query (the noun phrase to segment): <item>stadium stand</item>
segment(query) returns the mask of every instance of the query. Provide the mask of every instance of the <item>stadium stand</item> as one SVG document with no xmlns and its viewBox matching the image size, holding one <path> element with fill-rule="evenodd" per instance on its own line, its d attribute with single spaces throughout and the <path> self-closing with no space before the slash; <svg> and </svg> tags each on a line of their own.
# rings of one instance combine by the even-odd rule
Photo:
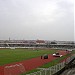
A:
<svg viewBox="0 0 75 75">
<path fill-rule="evenodd" d="M 40 48 L 47 48 L 60 49 L 66 49 L 64 50 L 69 49 L 74 49 L 75 48 L 75 44 L 74 41 L 54 41 L 40 40 L 0 40 L 0 48 L 5 48 L 14 47 L 19 48 L 17 47 L 22 48 L 28 48 L 26 47 L 31 48 L 35 48 L 33 47 Z"/>
</svg>

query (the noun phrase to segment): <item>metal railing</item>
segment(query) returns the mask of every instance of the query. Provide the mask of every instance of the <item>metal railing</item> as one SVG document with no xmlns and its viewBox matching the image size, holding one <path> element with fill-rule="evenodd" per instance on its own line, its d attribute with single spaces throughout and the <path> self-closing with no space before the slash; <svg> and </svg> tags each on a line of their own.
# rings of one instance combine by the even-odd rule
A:
<svg viewBox="0 0 75 75">
<path fill-rule="evenodd" d="M 47 68 L 40 68 L 41 70 L 33 73 L 27 74 L 25 75 L 52 75 L 59 71 L 60 70 L 65 67 L 65 64 L 67 64 L 72 60 L 75 58 L 75 55 L 73 55 L 69 57 L 64 61 L 54 66 Z"/>
</svg>

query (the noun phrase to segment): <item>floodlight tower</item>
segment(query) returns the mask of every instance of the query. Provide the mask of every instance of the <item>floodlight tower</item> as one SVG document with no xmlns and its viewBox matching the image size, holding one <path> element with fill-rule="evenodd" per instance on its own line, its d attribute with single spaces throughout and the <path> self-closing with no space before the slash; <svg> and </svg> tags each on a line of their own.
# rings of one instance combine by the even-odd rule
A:
<svg viewBox="0 0 75 75">
<path fill-rule="evenodd" d="M 9 36 L 9 40 L 10 42 L 10 38 Z"/>
</svg>

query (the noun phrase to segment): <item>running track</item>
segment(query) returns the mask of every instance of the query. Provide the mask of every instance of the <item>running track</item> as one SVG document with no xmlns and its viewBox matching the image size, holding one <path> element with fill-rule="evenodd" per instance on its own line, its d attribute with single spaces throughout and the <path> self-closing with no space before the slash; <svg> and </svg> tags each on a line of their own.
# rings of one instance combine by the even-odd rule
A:
<svg viewBox="0 0 75 75">
<path fill-rule="evenodd" d="M 0 67 L 0 75 L 18 75 L 24 72 L 26 72 L 39 67 L 46 63 L 50 62 L 58 57 L 53 57 L 53 56 L 49 54 L 48 57 L 50 58 L 46 59 L 41 59 L 41 57 L 34 58 L 27 60 L 19 62 L 8 64 L 1 66 Z M 60 54 L 65 55 L 66 55 L 66 51 L 60 51 L 59 50 Z"/>
</svg>

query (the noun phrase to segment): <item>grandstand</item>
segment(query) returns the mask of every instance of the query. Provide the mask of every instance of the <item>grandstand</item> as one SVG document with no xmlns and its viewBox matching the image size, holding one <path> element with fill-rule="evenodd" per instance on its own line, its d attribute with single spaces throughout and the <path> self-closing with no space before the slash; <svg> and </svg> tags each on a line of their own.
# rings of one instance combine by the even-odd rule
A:
<svg viewBox="0 0 75 75">
<path fill-rule="evenodd" d="M 35 48 L 33 47 L 40 48 L 48 48 L 61 49 L 74 49 L 75 48 L 75 44 L 74 41 L 54 41 L 40 40 L 0 40 L 0 48 L 8 48 L 12 47 L 19 48 Z"/>
</svg>

